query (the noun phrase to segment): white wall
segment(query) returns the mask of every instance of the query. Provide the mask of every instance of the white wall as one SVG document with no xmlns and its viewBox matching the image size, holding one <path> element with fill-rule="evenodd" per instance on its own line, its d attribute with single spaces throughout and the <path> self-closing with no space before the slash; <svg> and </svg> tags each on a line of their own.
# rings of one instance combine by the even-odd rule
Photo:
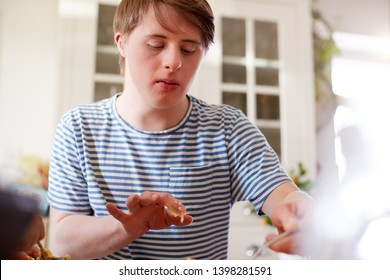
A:
<svg viewBox="0 0 390 280">
<path fill-rule="evenodd" d="M 51 144 L 57 120 L 58 64 L 57 50 L 58 46 L 58 22 L 57 1 L 51 0 L 0 0 L 0 167 L 10 161 L 23 154 L 30 154 L 48 158 L 50 154 Z"/>
<path fill-rule="evenodd" d="M 390 36 L 390 0 L 314 0 L 320 10 L 337 31 L 349 33 L 354 33 L 375 36 Z"/>
</svg>

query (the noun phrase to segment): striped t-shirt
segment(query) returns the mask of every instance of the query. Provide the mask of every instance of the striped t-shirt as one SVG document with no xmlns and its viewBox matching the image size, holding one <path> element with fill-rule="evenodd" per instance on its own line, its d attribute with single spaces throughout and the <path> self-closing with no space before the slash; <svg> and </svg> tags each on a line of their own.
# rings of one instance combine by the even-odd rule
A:
<svg viewBox="0 0 390 280">
<path fill-rule="evenodd" d="M 63 116 L 57 128 L 50 167 L 49 186 L 49 202 L 51 207 L 64 212 L 101 217 L 109 214 L 105 207 L 107 202 L 115 203 L 122 210 L 126 211 L 125 201 L 129 195 L 150 191 L 167 192 L 173 195 L 186 206 L 187 211 L 194 219 L 192 224 L 184 227 L 172 226 L 163 230 L 151 230 L 122 249 L 105 257 L 105 259 L 227 259 L 230 209 L 235 201 L 250 200 L 258 212 L 270 192 L 281 183 L 290 179 L 280 164 L 276 155 L 260 131 L 247 118 L 242 112 L 227 105 L 210 105 L 190 95 L 190 106 L 186 115 L 178 125 L 170 129 L 157 132 L 146 132 L 138 130 L 126 123 L 118 114 L 115 107 L 116 96 L 101 101 L 76 107 Z"/>
</svg>

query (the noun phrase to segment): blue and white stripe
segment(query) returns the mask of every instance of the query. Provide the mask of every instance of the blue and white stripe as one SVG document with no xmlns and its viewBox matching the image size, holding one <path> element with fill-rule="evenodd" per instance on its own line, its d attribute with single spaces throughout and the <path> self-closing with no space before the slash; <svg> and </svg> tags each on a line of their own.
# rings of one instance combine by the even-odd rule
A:
<svg viewBox="0 0 390 280">
<path fill-rule="evenodd" d="M 169 130 L 157 132 L 144 132 L 133 128 L 121 119 L 115 108 L 115 97 L 94 103 L 78 106 L 64 115 L 59 124 L 54 141 L 49 180 L 49 200 L 51 207 L 66 212 L 85 215 L 103 216 L 108 215 L 104 205 L 108 202 L 116 203 L 120 209 L 126 210 L 125 201 L 129 195 L 146 191 L 170 192 L 186 206 L 188 214 L 194 216 L 194 222 L 186 227 L 170 227 L 164 230 L 150 231 L 123 249 L 106 257 L 108 259 L 176 259 L 181 258 L 204 259 L 227 259 L 227 253 L 229 218 L 231 206 L 235 201 L 250 200 L 258 211 L 267 196 L 276 186 L 289 179 L 261 132 L 239 111 L 227 105 L 211 105 L 191 96 L 191 106 L 182 122 Z"/>
</svg>

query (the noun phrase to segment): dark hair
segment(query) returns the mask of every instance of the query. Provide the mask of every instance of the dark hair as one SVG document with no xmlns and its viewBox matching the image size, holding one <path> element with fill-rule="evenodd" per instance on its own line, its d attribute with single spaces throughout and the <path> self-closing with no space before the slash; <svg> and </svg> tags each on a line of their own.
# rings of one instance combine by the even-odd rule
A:
<svg viewBox="0 0 390 280">
<path fill-rule="evenodd" d="M 201 31 L 202 43 L 207 50 L 212 42 L 213 44 L 215 27 L 214 26 L 214 18 L 212 10 L 210 6 L 206 0 L 122 0 L 118 7 L 117 7 L 113 23 L 113 28 L 114 34 L 118 32 L 124 35 L 131 32 L 143 18 L 143 17 L 147 12 L 150 6 L 152 7 L 157 19 L 162 26 L 166 27 L 167 24 L 163 21 L 164 16 L 158 6 L 162 4 L 171 7 L 174 11 L 188 22 L 196 26 Z M 124 68 L 124 59 L 121 55 L 119 59 L 119 63 L 122 73 Z"/>
</svg>

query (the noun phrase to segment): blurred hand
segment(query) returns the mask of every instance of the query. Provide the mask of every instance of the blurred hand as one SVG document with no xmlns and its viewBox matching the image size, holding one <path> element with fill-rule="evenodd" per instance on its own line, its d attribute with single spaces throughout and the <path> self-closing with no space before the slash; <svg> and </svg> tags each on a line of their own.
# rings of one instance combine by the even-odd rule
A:
<svg viewBox="0 0 390 280">
<path fill-rule="evenodd" d="M 290 254 L 300 254 L 300 243 L 305 223 L 311 211 L 313 204 L 312 198 L 302 192 L 297 198 L 289 199 L 277 205 L 273 211 L 271 216 L 272 224 L 276 227 L 279 234 L 288 231 L 293 233 L 270 246 L 271 249 L 275 251 Z M 271 234 L 266 237 L 266 242 L 270 240 L 276 236 L 276 234 Z"/>
<path fill-rule="evenodd" d="M 18 260 L 26 260 L 37 259 L 41 258 L 41 251 L 38 245 L 36 244 L 24 251 L 20 251 L 14 252 L 12 256 L 11 255 L 11 259 Z"/>
<path fill-rule="evenodd" d="M 37 243 L 45 237 L 45 229 L 42 217 L 37 212 L 23 234 L 21 239 L 17 247 L 15 252 L 11 254 L 11 259 L 23 260 L 30 259 L 35 259 L 39 257 L 41 253 Z"/>
<path fill-rule="evenodd" d="M 179 226 L 185 226 L 192 223 L 192 217 L 188 215 L 185 215 L 185 207 L 174 197 L 168 193 L 156 192 L 144 192 L 140 195 L 131 195 L 126 201 L 127 211 L 123 211 L 111 203 L 107 203 L 106 207 L 109 213 L 122 224 L 126 232 L 130 235 L 141 236 L 149 230 L 156 230 L 166 228 L 172 225 Z"/>
<path fill-rule="evenodd" d="M 35 244 L 36 244 L 45 237 L 45 230 L 42 217 L 37 213 L 36 213 L 33 218 L 23 235 L 21 240 L 18 245 L 17 248 L 18 251 L 25 251 L 29 249 Z"/>
</svg>

